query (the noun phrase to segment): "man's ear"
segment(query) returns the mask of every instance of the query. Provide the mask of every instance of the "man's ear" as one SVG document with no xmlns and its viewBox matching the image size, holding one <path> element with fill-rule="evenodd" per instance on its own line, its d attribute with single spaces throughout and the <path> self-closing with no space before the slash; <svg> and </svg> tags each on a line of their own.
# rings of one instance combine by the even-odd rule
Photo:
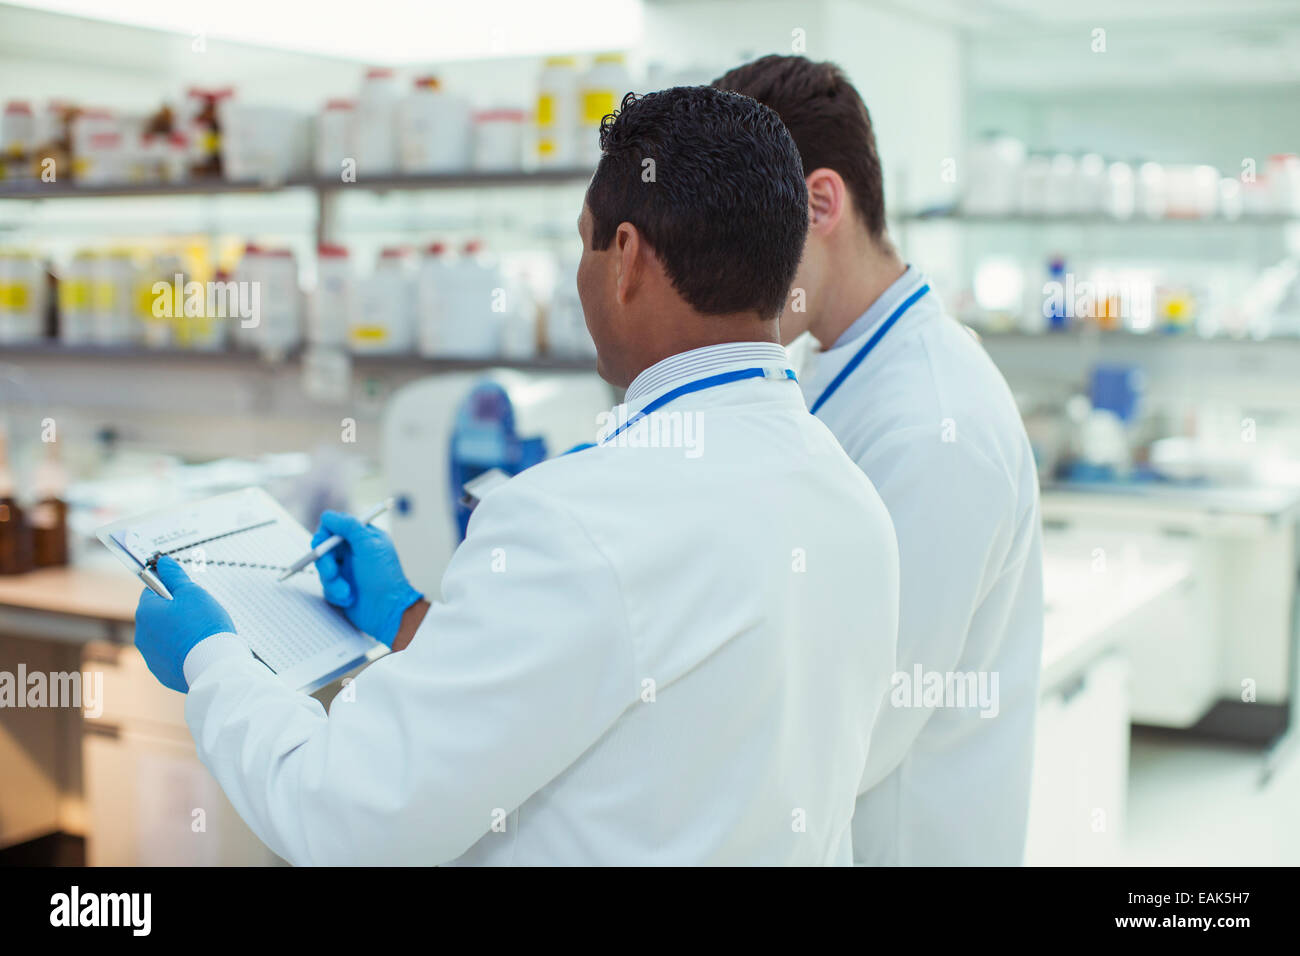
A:
<svg viewBox="0 0 1300 956">
<path fill-rule="evenodd" d="M 847 208 L 847 190 L 842 178 L 836 171 L 826 168 L 817 168 L 807 175 L 806 182 L 808 188 L 810 231 L 825 235 L 835 229 Z"/>
<path fill-rule="evenodd" d="M 630 223 L 624 222 L 618 226 L 613 242 L 614 250 L 617 255 L 616 298 L 620 305 L 625 305 L 643 281 L 646 264 L 643 258 L 651 252 L 636 227 Z"/>
</svg>

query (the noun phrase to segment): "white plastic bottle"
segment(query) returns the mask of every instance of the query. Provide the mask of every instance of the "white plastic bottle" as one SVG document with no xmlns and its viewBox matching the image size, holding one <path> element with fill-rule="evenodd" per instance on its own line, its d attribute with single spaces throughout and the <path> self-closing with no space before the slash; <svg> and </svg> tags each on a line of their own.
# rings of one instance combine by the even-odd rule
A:
<svg viewBox="0 0 1300 956">
<path fill-rule="evenodd" d="M 135 294 L 138 278 L 138 268 L 131 251 L 122 249 L 113 249 L 95 259 L 91 275 L 91 300 L 93 339 L 98 345 L 119 346 L 130 344 L 135 337 Z"/>
<path fill-rule="evenodd" d="M 25 251 L 0 252 L 0 344 L 9 344 L 38 341 L 43 337 L 46 300 L 46 277 L 43 263 L 35 256 Z"/>
<path fill-rule="evenodd" d="M 474 117 L 474 169 L 486 171 L 511 171 L 521 169 L 524 148 L 524 129 L 527 116 L 523 110 L 504 108 L 479 111 Z"/>
<path fill-rule="evenodd" d="M 419 349 L 422 355 L 469 358 L 491 358 L 501 354 L 502 334 L 511 302 L 511 297 L 499 272 L 489 257 L 483 254 L 481 242 L 475 240 L 466 244 L 462 255 L 454 259 L 447 257 L 440 243 L 426 250 L 418 281 L 418 299 L 420 315 Z"/>
<path fill-rule="evenodd" d="M 557 264 L 557 279 L 553 288 L 549 305 L 546 327 L 548 349 L 551 354 L 568 356 L 595 357 L 595 347 L 585 323 L 585 319 L 576 286 L 576 278 L 578 267 L 578 257 L 570 253 L 562 256 Z"/>
<path fill-rule="evenodd" d="M 256 328 L 256 346 L 262 355 L 269 358 L 279 358 L 299 345 L 302 339 L 302 326 L 301 315 L 302 297 L 299 283 L 298 264 L 291 250 L 282 248 L 261 250 L 261 285 L 258 301 L 260 311 L 259 322 Z"/>
<path fill-rule="evenodd" d="M 138 288 L 142 289 L 143 307 L 140 314 L 143 326 L 136 335 L 148 349 L 166 349 L 176 347 L 182 337 L 185 301 L 184 287 L 188 279 L 184 260 L 176 252 L 164 252 L 155 256 L 152 266 L 144 275 Z M 165 289 L 154 292 L 155 283 L 165 283 Z M 176 290 L 179 282 L 180 295 Z"/>
<path fill-rule="evenodd" d="M 443 323 L 443 354 L 468 357 L 489 358 L 501 355 L 503 331 L 513 302 L 505 281 L 493 258 L 484 252 L 484 245 L 479 239 L 466 242 L 454 273 L 455 279 L 448 305 L 447 321 Z"/>
<path fill-rule="evenodd" d="M 87 344 L 93 340 L 93 316 L 91 294 L 94 266 L 94 255 L 82 250 L 75 255 L 60 278 L 57 293 L 59 313 L 59 337 L 62 342 L 69 345 Z"/>
<path fill-rule="evenodd" d="M 1168 198 L 1168 184 L 1164 166 L 1155 162 L 1147 161 L 1138 166 L 1136 186 L 1137 209 L 1146 219 L 1161 219 L 1167 214 Z"/>
<path fill-rule="evenodd" d="M 502 357 L 512 359 L 528 359 L 537 356 L 539 346 L 538 304 L 532 290 L 522 277 L 512 278 L 500 273 L 502 291 L 504 295 L 501 305 L 504 311 L 501 317 L 500 348 Z"/>
<path fill-rule="evenodd" d="M 356 286 L 347 249 L 341 245 L 321 244 L 318 248 L 317 285 L 309 314 L 307 337 L 309 345 L 338 348 L 346 345 L 349 329 L 353 322 L 356 309 Z"/>
<path fill-rule="evenodd" d="M 399 93 L 394 72 L 386 68 L 372 68 L 367 71 L 356 111 L 357 123 L 357 174 L 361 181 L 390 175 L 396 170 L 397 140 L 396 122 Z"/>
<path fill-rule="evenodd" d="M 539 165 L 545 167 L 567 167 L 576 164 L 579 135 L 579 81 L 575 58 L 570 56 L 553 56 L 546 59 L 539 80 L 535 116 L 536 133 L 535 144 L 535 157 Z"/>
<path fill-rule="evenodd" d="M 461 172 L 470 168 L 472 160 L 472 127 L 470 106 L 464 99 L 443 89 L 435 76 L 417 77 L 412 93 L 402 99 L 398 111 L 399 166 L 402 172 L 417 174 L 429 174 Z"/>
<path fill-rule="evenodd" d="M 262 313 L 260 324 L 265 321 L 265 279 L 264 256 L 261 247 L 249 241 L 245 246 L 243 253 L 235 270 L 234 277 L 236 281 L 259 289 L 259 303 Z M 246 326 L 241 322 L 235 322 L 232 331 L 233 341 L 236 348 L 252 350 L 257 348 L 260 329 L 256 326 Z"/>
<path fill-rule="evenodd" d="M 425 357 L 436 357 L 441 354 L 440 331 L 444 313 L 444 300 L 450 284 L 449 274 L 452 269 L 445 243 L 435 241 L 423 249 L 420 254 L 416 278 L 416 344 L 418 353 Z"/>
<path fill-rule="evenodd" d="M 1135 176 L 1130 164 L 1119 160 L 1108 164 L 1107 171 L 1106 197 L 1104 203 L 1104 212 L 1113 218 L 1123 220 L 1131 219 L 1135 212 L 1136 198 Z"/>
<path fill-rule="evenodd" d="M 403 354 L 411 351 L 413 343 L 413 288 L 409 250 L 403 247 L 390 247 L 382 250 L 373 274 L 363 282 L 358 310 L 349 329 L 349 348 L 355 353 L 386 354 Z"/>
<path fill-rule="evenodd" d="M 579 86 L 579 122 L 580 126 L 578 155 L 581 161 L 593 165 L 599 161 L 600 152 L 598 131 L 604 116 L 616 110 L 623 97 L 631 88 L 631 80 L 625 65 L 624 55 L 617 53 L 604 53 L 596 56 L 592 66 L 583 76 Z"/>
<path fill-rule="evenodd" d="M 314 172 L 323 179 L 338 179 L 343 171 L 343 161 L 356 158 L 356 102 L 350 99 L 336 98 L 328 100 L 316 119 L 316 134 L 314 156 Z"/>
<path fill-rule="evenodd" d="M 265 248 L 249 242 L 235 272 L 235 279 L 241 283 L 255 284 L 257 313 L 255 322 L 246 325 L 243 317 L 231 320 L 236 343 L 242 348 L 253 350 L 270 359 L 278 359 L 301 343 L 301 298 L 296 260 L 291 250 L 280 248 Z"/>
<path fill-rule="evenodd" d="M 28 178 L 31 174 L 30 162 L 36 145 L 36 121 L 30 104 L 26 101 L 14 100 L 7 103 L 0 118 L 0 176 L 16 179 Z"/>
</svg>

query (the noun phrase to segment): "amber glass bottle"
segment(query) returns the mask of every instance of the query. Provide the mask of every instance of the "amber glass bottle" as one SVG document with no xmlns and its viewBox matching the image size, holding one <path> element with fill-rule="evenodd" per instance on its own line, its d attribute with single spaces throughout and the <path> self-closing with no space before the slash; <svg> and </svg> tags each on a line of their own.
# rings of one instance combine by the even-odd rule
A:
<svg viewBox="0 0 1300 956">
<path fill-rule="evenodd" d="M 11 470 L 9 466 L 6 435 L 0 430 L 0 574 L 20 574 L 32 569 L 33 560 L 31 530 L 24 513 L 17 503 Z"/>
<path fill-rule="evenodd" d="M 36 500 L 30 510 L 29 522 L 32 529 L 33 554 L 35 567 L 62 566 L 68 564 L 67 505 L 65 498 L 67 479 L 59 456 L 57 443 L 51 442 L 46 445 L 46 456 L 38 467 L 35 479 Z"/>
</svg>

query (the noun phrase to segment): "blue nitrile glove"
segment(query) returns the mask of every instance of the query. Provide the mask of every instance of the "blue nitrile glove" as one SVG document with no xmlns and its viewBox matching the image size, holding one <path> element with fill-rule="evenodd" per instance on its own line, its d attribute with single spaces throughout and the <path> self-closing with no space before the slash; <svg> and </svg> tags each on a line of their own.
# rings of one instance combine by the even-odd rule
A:
<svg viewBox="0 0 1300 956">
<path fill-rule="evenodd" d="M 206 637 L 222 633 L 235 633 L 235 628 L 226 610 L 205 590 L 190 579 L 182 567 L 170 557 L 164 556 L 157 561 L 156 573 L 173 597 L 170 601 L 145 587 L 137 606 L 136 616 L 135 642 L 150 670 L 164 686 L 182 693 L 187 692 L 188 686 L 183 670 L 183 664 L 190 650 Z"/>
<path fill-rule="evenodd" d="M 345 541 L 316 561 L 326 600 L 343 609 L 349 620 L 362 631 L 390 647 L 398 633 L 404 612 L 423 596 L 407 582 L 395 548 L 389 536 L 382 530 L 362 523 L 350 515 L 332 511 L 322 513 L 320 526 L 312 540 L 314 548 L 336 533 Z"/>
</svg>

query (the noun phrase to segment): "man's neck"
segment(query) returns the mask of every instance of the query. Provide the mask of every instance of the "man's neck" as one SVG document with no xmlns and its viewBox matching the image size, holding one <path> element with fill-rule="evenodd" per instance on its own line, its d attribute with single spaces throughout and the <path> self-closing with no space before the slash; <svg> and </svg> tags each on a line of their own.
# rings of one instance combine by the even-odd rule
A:
<svg viewBox="0 0 1300 956">
<path fill-rule="evenodd" d="M 865 250 L 855 249 L 844 256 L 843 261 L 834 263 L 822 294 L 823 304 L 818 316 L 808 328 L 823 350 L 831 348 L 851 325 L 869 309 L 906 271 L 907 265 L 885 237 L 880 246 L 871 243 Z"/>
<path fill-rule="evenodd" d="M 682 321 L 664 323 L 673 331 L 644 346 L 637 357 L 629 383 L 641 372 L 672 356 L 704 347 L 733 343 L 762 342 L 780 344 L 779 328 L 776 319 L 763 320 L 751 313 L 712 316 L 693 313 Z"/>
</svg>

